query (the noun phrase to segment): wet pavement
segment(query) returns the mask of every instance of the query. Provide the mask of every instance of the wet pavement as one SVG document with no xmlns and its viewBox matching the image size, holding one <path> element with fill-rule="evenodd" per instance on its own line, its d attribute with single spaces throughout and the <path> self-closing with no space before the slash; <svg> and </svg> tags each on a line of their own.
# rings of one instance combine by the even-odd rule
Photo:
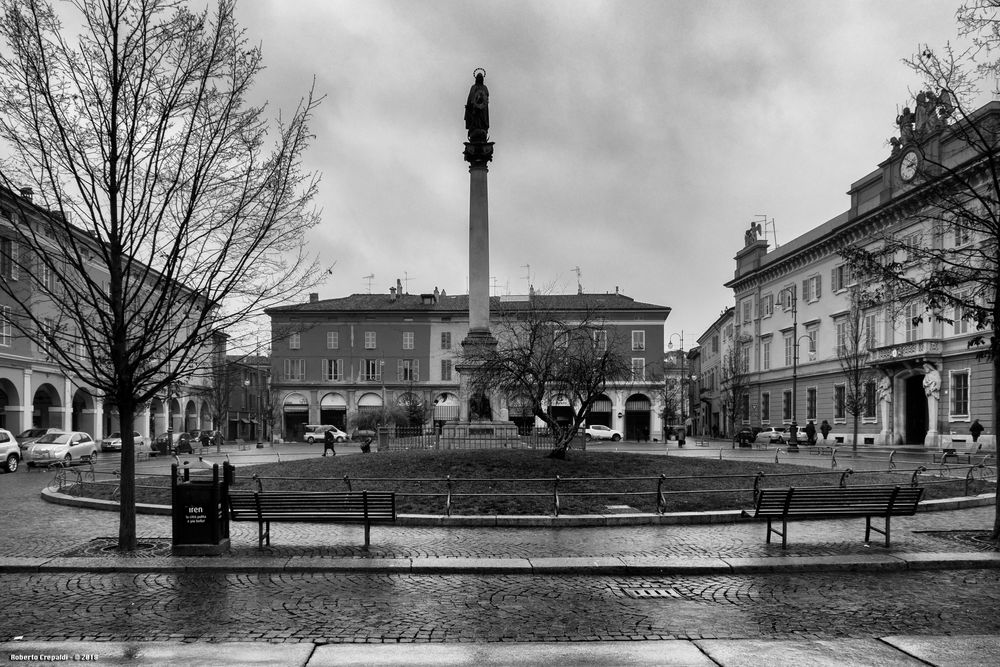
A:
<svg viewBox="0 0 1000 667">
<path fill-rule="evenodd" d="M 863 545 L 864 519 L 791 523 L 788 549 L 766 544 L 763 523 L 590 527 L 533 527 L 373 526 L 371 546 L 363 548 L 363 527 L 275 523 L 270 548 L 257 549 L 256 524 L 233 523 L 231 554 L 223 557 L 177 558 L 169 555 L 170 518 L 140 514 L 137 527 L 145 548 L 132 557 L 116 556 L 97 538 L 117 535 L 117 514 L 46 503 L 38 495 L 51 473 L 23 471 L 0 477 L 0 580 L 4 610 L 0 617 L 0 662 L 38 663 L 18 656 L 92 656 L 106 664 L 645 664 L 990 664 L 1000 646 L 1000 556 L 989 542 L 976 540 L 993 525 L 993 505 L 924 513 L 893 520 L 892 546 Z"/>
</svg>

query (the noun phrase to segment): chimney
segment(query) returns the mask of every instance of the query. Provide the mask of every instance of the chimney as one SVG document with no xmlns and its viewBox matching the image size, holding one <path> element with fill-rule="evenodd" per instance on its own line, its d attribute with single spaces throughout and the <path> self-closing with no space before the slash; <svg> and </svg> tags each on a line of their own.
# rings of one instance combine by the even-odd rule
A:
<svg viewBox="0 0 1000 667">
<path fill-rule="evenodd" d="M 30 187 L 21 187 L 20 190 L 20 195 L 31 203 L 33 200 L 33 189 Z"/>
<path fill-rule="evenodd" d="M 309 302 L 311 303 L 315 303 L 319 301 L 319 294 L 315 292 L 309 294 Z"/>
<path fill-rule="evenodd" d="M 395 302 L 397 298 L 397 294 L 396 289 L 395 287 L 390 287 L 390 300 L 391 302 Z"/>
</svg>

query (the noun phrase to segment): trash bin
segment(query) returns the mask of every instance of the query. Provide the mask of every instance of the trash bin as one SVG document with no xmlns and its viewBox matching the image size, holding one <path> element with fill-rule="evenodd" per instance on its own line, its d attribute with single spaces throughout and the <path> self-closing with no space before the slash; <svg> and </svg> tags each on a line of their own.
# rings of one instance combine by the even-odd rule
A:
<svg viewBox="0 0 1000 667">
<path fill-rule="evenodd" d="M 218 464 L 213 464 L 211 479 L 190 479 L 190 470 L 185 466 L 181 473 L 176 463 L 171 465 L 172 479 L 172 554 L 180 556 L 203 555 L 216 555 L 227 552 L 230 546 L 229 531 L 229 519 L 225 508 L 226 480 L 220 480 Z"/>
</svg>

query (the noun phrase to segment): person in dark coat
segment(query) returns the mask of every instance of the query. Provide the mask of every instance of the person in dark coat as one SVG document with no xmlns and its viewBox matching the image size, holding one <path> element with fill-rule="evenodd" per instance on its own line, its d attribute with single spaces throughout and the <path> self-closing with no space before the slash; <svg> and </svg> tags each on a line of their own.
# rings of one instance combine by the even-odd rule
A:
<svg viewBox="0 0 1000 667">
<path fill-rule="evenodd" d="M 812 420 L 809 420 L 804 430 L 807 440 L 807 445 L 814 445 L 816 441 L 816 428 Z"/>
<path fill-rule="evenodd" d="M 328 449 L 334 457 L 336 455 L 335 448 L 335 436 L 332 430 L 327 429 L 324 434 L 324 450 L 323 454 L 324 458 L 327 454 Z"/>
<path fill-rule="evenodd" d="M 984 428 L 976 418 L 970 427 L 970 432 L 973 438 L 973 442 L 978 442 L 978 439 L 982 432 L 983 432 Z"/>
<path fill-rule="evenodd" d="M 199 438 L 200 444 L 203 449 L 208 448 L 210 444 L 210 437 L 207 431 L 202 431 Z"/>
<path fill-rule="evenodd" d="M 823 439 L 826 440 L 826 436 L 830 435 L 830 422 L 824 419 L 822 424 L 819 425 L 819 432 L 823 434 Z"/>
</svg>

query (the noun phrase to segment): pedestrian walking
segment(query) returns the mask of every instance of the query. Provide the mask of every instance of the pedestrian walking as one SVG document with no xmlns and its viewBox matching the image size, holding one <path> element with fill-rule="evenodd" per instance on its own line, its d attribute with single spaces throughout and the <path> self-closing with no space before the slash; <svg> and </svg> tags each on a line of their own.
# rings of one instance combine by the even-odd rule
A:
<svg viewBox="0 0 1000 667">
<path fill-rule="evenodd" d="M 199 438 L 200 444 L 203 449 L 209 448 L 211 441 L 208 431 L 202 431 Z"/>
<path fill-rule="evenodd" d="M 828 435 L 831 430 L 831 427 L 827 420 L 824 419 L 821 423 L 820 428 L 824 441 L 827 439 Z"/>
<path fill-rule="evenodd" d="M 814 445 L 816 441 L 816 428 L 812 420 L 809 420 L 804 430 L 807 440 L 807 445 Z"/>
<path fill-rule="evenodd" d="M 332 430 L 328 429 L 324 434 L 324 450 L 323 454 L 324 458 L 327 454 L 327 450 L 331 452 L 331 455 L 336 456 L 335 447 L 335 436 Z"/>
<path fill-rule="evenodd" d="M 976 418 L 970 427 L 970 432 L 973 438 L 973 442 L 978 442 L 978 439 L 984 429 L 984 428 Z"/>
</svg>

